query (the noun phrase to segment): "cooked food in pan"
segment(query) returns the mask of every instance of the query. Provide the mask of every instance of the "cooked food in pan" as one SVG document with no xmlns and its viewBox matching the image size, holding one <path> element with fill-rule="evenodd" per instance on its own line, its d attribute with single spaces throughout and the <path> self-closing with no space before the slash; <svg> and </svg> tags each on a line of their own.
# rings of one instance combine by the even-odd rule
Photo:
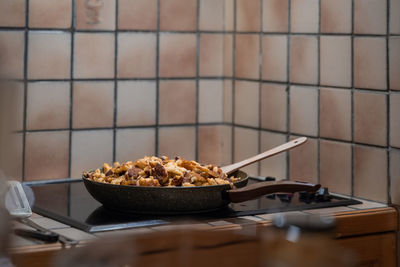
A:
<svg viewBox="0 0 400 267">
<path fill-rule="evenodd" d="M 102 169 L 97 169 L 94 171 L 84 172 L 82 177 L 98 182 L 120 185 L 147 186 L 153 186 L 158 187 L 162 186 L 171 187 L 181 186 L 185 187 L 196 186 L 207 186 L 223 184 L 232 184 L 240 180 L 239 178 L 229 177 L 218 167 L 214 165 L 202 165 L 195 161 L 190 161 L 177 157 L 174 160 L 164 156 L 160 158 L 153 156 L 151 157 L 145 157 L 134 162 L 130 161 L 122 164 L 116 162 L 111 166 L 105 162 Z"/>
</svg>

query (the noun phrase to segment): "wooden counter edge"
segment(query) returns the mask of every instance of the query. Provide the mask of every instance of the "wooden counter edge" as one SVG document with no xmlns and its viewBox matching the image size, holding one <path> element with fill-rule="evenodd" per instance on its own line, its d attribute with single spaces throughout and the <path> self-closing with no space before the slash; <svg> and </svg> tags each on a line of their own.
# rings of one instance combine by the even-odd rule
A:
<svg viewBox="0 0 400 267">
<path fill-rule="evenodd" d="M 338 213 L 334 214 L 335 218 L 337 221 L 337 226 L 334 232 L 337 238 L 363 235 L 377 233 L 390 232 L 390 231 L 394 232 L 399 230 L 398 219 L 398 213 L 396 209 L 391 207 L 387 207 L 383 208 L 379 208 L 364 210 L 358 210 Z M 56 251 L 62 249 L 61 244 L 44 244 L 42 245 L 10 248 L 8 252 L 12 255 L 18 255 L 36 252 Z M 235 224 L 222 226 L 218 226 L 202 230 L 205 231 L 237 230 L 240 230 L 246 227 L 268 227 L 272 226 L 271 221 L 266 220 L 246 225 L 241 225 Z M 80 246 L 86 244 L 83 241 Z"/>
</svg>

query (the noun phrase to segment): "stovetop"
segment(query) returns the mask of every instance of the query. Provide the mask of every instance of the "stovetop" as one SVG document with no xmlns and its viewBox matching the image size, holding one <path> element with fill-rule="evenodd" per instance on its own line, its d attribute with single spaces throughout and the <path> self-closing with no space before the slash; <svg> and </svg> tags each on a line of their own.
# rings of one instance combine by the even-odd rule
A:
<svg viewBox="0 0 400 267">
<path fill-rule="evenodd" d="M 39 214 L 53 219 L 76 228 L 89 232 L 95 232 L 149 226 L 155 226 L 186 221 L 196 221 L 218 219 L 272 213 L 311 209 L 333 207 L 360 204 L 361 202 L 353 199 L 341 197 L 329 194 L 327 189 L 323 188 L 316 194 L 299 193 L 289 194 L 278 194 L 268 195 L 255 200 L 248 201 L 240 203 L 232 203 L 227 207 L 214 212 L 188 215 L 175 215 L 171 216 L 148 215 L 130 214 L 120 213 L 106 209 L 101 204 L 91 197 L 86 190 L 82 180 L 75 180 L 46 184 L 30 184 L 36 199 L 32 210 Z M 267 177 L 249 177 L 249 184 L 274 179 Z"/>
</svg>

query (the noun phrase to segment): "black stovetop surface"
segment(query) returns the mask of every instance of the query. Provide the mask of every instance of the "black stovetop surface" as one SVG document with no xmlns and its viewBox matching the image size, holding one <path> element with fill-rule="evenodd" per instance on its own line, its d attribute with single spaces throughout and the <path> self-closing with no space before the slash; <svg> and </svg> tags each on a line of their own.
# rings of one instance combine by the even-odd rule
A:
<svg viewBox="0 0 400 267">
<path fill-rule="evenodd" d="M 265 196 L 255 200 L 248 201 L 241 203 L 231 204 L 227 207 L 213 212 L 199 214 L 162 216 L 158 215 L 145 215 L 120 213 L 106 209 L 98 202 L 92 198 L 86 190 L 82 180 L 73 180 L 73 181 L 57 183 L 34 185 L 30 185 L 33 191 L 35 198 L 35 202 L 32 208 L 34 212 L 87 232 L 95 232 L 149 226 L 155 226 L 184 221 L 186 222 L 228 218 L 269 213 L 333 207 L 360 204 L 357 200 L 330 195 L 329 199 L 323 200 L 315 198 L 305 198 L 298 193 L 292 194 L 277 194 Z M 249 183 L 254 183 L 261 180 L 249 178 Z"/>
</svg>

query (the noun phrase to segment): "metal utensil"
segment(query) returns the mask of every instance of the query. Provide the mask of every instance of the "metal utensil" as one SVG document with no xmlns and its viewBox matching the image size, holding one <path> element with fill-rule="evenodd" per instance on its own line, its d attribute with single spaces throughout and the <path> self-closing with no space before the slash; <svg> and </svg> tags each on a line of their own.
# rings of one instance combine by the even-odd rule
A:
<svg viewBox="0 0 400 267">
<path fill-rule="evenodd" d="M 9 188 L 6 194 L 5 199 L 5 205 L 11 216 L 19 221 L 24 224 L 29 226 L 36 230 L 15 229 L 14 233 L 18 235 L 26 237 L 37 238 L 43 241 L 52 242 L 60 241 L 64 245 L 74 246 L 78 244 L 78 241 L 69 238 L 58 234 L 37 224 L 30 219 L 32 213 L 30 205 L 28 199 L 22 186 L 20 182 L 16 181 L 9 181 L 8 184 Z"/>
<path fill-rule="evenodd" d="M 221 167 L 222 171 L 229 175 L 236 171 L 240 169 L 251 164 L 259 161 L 273 156 L 283 152 L 287 151 L 304 143 L 307 141 L 307 137 L 301 137 L 276 147 L 264 152 L 249 158 L 233 164 Z"/>
</svg>

